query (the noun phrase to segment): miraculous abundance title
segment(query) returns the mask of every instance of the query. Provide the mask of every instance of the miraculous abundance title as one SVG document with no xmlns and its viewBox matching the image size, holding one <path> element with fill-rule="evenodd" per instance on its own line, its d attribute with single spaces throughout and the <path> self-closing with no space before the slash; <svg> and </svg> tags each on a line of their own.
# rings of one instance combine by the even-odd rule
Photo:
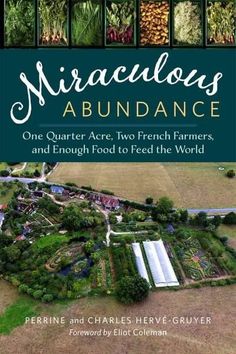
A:
<svg viewBox="0 0 236 354">
<path fill-rule="evenodd" d="M 80 93 L 86 90 L 86 88 L 100 85 L 107 88 L 112 82 L 120 85 L 126 82 L 133 84 L 139 81 L 148 82 L 155 82 L 158 84 L 168 83 L 170 86 L 179 83 L 186 87 L 197 86 L 200 90 L 204 90 L 207 96 L 214 96 L 218 91 L 218 83 L 223 76 L 222 72 L 217 72 L 211 78 L 204 74 L 201 76 L 195 68 L 186 74 L 180 66 L 168 71 L 168 74 L 164 74 L 163 71 L 166 67 L 168 62 L 169 54 L 165 52 L 157 60 L 154 68 L 147 67 L 143 67 L 139 64 L 135 64 L 129 71 L 126 66 L 118 66 L 115 70 L 110 73 L 108 69 L 96 69 L 90 73 L 87 77 L 81 77 L 78 69 L 76 68 L 71 71 L 71 80 L 69 84 L 66 84 L 64 79 L 60 79 L 56 88 L 52 86 L 45 74 L 42 62 L 38 61 L 36 67 L 38 74 L 37 84 L 32 83 L 23 71 L 19 77 L 22 83 L 25 85 L 27 97 L 26 104 L 18 101 L 11 105 L 10 116 L 15 124 L 23 124 L 27 122 L 31 116 L 33 111 L 32 102 L 33 95 L 37 97 L 39 105 L 42 106 L 46 105 L 45 92 L 53 96 L 58 96 L 62 94 L 67 94 L 73 91 Z M 65 68 L 60 66 L 60 73 L 65 72 Z M 18 116 L 21 111 L 27 112 L 20 117 Z"/>
</svg>

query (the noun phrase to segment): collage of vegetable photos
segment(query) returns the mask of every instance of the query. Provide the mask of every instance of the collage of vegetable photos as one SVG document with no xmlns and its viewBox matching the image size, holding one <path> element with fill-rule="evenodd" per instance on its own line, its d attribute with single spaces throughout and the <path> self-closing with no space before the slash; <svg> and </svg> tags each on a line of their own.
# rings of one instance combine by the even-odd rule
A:
<svg viewBox="0 0 236 354">
<path fill-rule="evenodd" d="M 1 22 L 0 41 L 1 47 L 9 48 L 24 47 L 66 47 L 70 48 L 79 47 L 91 47 L 95 48 L 114 47 L 134 48 L 143 47 L 235 47 L 236 41 L 236 0 L 214 0 L 210 1 L 204 0 L 166 0 L 162 1 L 158 0 L 56 0 L 6 0 L 1 2 Z"/>
</svg>

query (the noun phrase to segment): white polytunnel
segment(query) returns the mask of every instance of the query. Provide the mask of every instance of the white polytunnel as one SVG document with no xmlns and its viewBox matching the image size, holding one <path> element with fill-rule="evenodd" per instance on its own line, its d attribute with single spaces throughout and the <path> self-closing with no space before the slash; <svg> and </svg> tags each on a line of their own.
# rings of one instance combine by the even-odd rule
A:
<svg viewBox="0 0 236 354">
<path fill-rule="evenodd" d="M 165 247 L 161 239 L 158 241 L 144 241 L 143 244 L 146 256 L 151 273 L 155 286 L 157 287 L 178 286 L 179 284 Z M 135 255 L 138 271 L 141 276 L 149 281 L 148 277 L 148 273 L 146 267 L 143 257 L 141 248 L 139 243 L 133 243 L 132 246 Z"/>
<path fill-rule="evenodd" d="M 162 240 L 161 239 L 158 241 L 153 241 L 156 251 L 158 257 L 164 274 L 166 282 L 168 283 L 168 286 L 174 286 L 179 285 L 179 283 L 176 276 L 173 268 L 168 255 L 166 251 L 165 247 Z"/>
<path fill-rule="evenodd" d="M 148 275 L 145 264 L 142 253 L 140 245 L 140 243 L 133 243 L 132 246 L 135 255 L 135 259 L 137 267 L 139 274 L 142 278 L 146 279 L 149 284 L 150 284 L 149 276 Z"/>
<path fill-rule="evenodd" d="M 161 265 L 156 253 L 155 247 L 153 243 L 153 242 L 146 241 L 144 242 L 143 243 L 148 262 L 152 275 L 154 283 L 156 287 L 166 286 L 166 282 Z"/>
</svg>

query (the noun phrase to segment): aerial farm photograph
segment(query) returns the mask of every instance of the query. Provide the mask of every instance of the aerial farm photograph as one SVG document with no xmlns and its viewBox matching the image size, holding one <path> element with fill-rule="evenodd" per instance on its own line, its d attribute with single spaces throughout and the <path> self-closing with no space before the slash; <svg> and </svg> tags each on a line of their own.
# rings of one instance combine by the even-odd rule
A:
<svg viewBox="0 0 236 354">
<path fill-rule="evenodd" d="M 233 334 L 235 321 L 236 259 L 236 163 L 59 163 L 1 162 L 0 167 L 0 354 L 21 353 L 29 354 L 128 353 L 201 354 L 235 354 L 236 344 Z"/>
</svg>

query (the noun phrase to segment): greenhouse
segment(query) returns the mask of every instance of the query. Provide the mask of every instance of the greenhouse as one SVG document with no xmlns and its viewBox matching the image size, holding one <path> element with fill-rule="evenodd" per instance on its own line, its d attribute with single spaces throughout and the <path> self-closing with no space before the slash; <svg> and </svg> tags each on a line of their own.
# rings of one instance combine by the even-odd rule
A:
<svg viewBox="0 0 236 354">
<path fill-rule="evenodd" d="M 143 242 L 144 247 L 148 262 L 153 279 L 154 283 L 156 287 L 178 286 L 179 284 L 172 266 L 165 248 L 162 240 L 157 241 L 147 241 Z"/>
<path fill-rule="evenodd" d="M 144 261 L 140 245 L 139 243 L 133 243 L 132 246 L 135 255 L 135 259 L 138 271 L 141 277 L 147 280 L 147 281 L 150 285 L 150 283 L 148 275 Z"/>
<path fill-rule="evenodd" d="M 168 286 L 175 286 L 179 285 L 179 283 L 175 274 L 174 270 L 172 266 L 169 258 L 162 240 L 160 239 L 159 241 L 155 241 L 152 243 L 154 243 L 157 254 L 164 274 L 166 282 L 168 283 Z"/>
</svg>

